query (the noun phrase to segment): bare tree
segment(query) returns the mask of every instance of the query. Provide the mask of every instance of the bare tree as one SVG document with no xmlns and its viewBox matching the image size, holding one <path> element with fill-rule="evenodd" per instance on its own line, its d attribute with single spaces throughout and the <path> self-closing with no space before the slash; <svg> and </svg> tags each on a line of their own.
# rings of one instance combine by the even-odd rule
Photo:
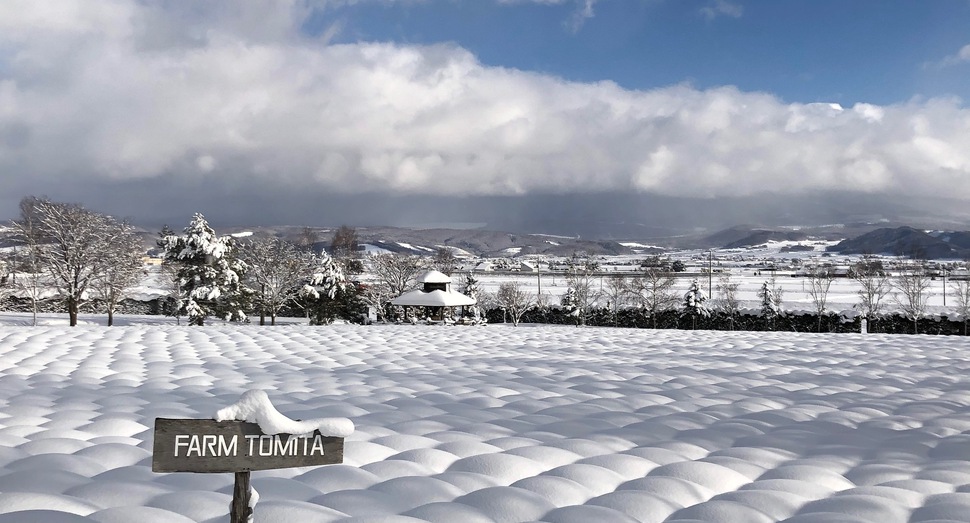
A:
<svg viewBox="0 0 970 523">
<path fill-rule="evenodd" d="M 672 273 L 656 266 L 651 266 L 640 272 L 636 272 L 631 283 L 631 291 L 639 306 L 648 313 L 652 321 L 653 328 L 657 328 L 657 318 L 660 313 L 673 309 L 678 303 L 679 297 L 674 288 L 677 279 Z"/>
<path fill-rule="evenodd" d="M 330 245 L 330 252 L 334 257 L 338 259 L 356 256 L 359 248 L 359 239 L 355 228 L 345 225 L 341 225 L 335 232 Z"/>
<path fill-rule="evenodd" d="M 567 263 L 566 278 L 571 304 L 577 317 L 579 325 L 585 325 L 589 309 L 595 302 L 597 298 L 597 293 L 593 286 L 594 275 L 598 268 L 598 263 L 588 253 L 575 253 Z"/>
<path fill-rule="evenodd" d="M 884 270 L 881 261 L 869 255 L 864 255 L 862 259 L 852 267 L 851 276 L 860 287 L 857 292 L 860 300 L 858 305 L 865 319 L 871 320 L 880 314 L 884 305 L 883 301 L 890 292 L 891 288 L 888 276 Z"/>
<path fill-rule="evenodd" d="M 458 261 L 454 253 L 453 249 L 446 247 L 439 247 L 436 251 L 433 260 L 433 264 L 435 269 L 449 276 L 451 276 L 458 268 Z"/>
<path fill-rule="evenodd" d="M 773 304 L 776 311 L 779 315 L 783 313 L 783 303 L 784 289 L 778 284 L 777 277 L 777 271 L 772 268 L 771 273 L 770 282 L 772 294 Z"/>
<path fill-rule="evenodd" d="M 966 279 L 959 279 L 957 280 L 951 280 L 950 287 L 955 296 L 956 304 L 955 311 L 963 317 L 964 335 L 968 335 L 968 322 L 970 322 L 970 280 Z"/>
<path fill-rule="evenodd" d="M 114 226 L 114 232 L 106 244 L 105 257 L 105 269 L 96 275 L 92 281 L 91 286 L 98 296 L 103 302 L 107 311 L 108 317 L 107 326 L 113 326 L 114 313 L 118 305 L 126 296 L 129 290 L 142 280 L 145 275 L 144 264 L 142 260 L 144 251 L 141 239 L 136 235 L 132 226 L 124 221 Z"/>
<path fill-rule="evenodd" d="M 808 270 L 808 293 L 813 303 L 818 320 L 817 329 L 821 333 L 822 325 L 822 319 L 826 309 L 828 293 L 834 278 L 832 271 L 826 268 L 815 265 Z"/>
<path fill-rule="evenodd" d="M 297 299 L 302 288 L 302 279 L 314 269 L 314 257 L 312 253 L 300 250 L 296 246 L 278 238 L 254 238 L 240 245 L 239 256 L 248 266 L 247 277 L 251 280 L 260 312 L 260 325 L 265 325 L 265 317 L 268 312 L 270 319 L 270 324 L 274 326 L 279 312 L 283 307 Z"/>
<path fill-rule="evenodd" d="M 390 253 L 384 253 L 371 256 L 372 266 L 371 271 L 378 282 L 387 286 L 392 298 L 399 296 L 414 286 L 417 278 L 427 268 L 426 261 L 418 256 L 402 255 Z"/>
<path fill-rule="evenodd" d="M 35 253 L 36 259 L 51 277 L 66 303 L 71 326 L 76 326 L 80 307 L 86 298 L 86 293 L 94 278 L 107 269 L 108 261 L 106 256 L 108 240 L 113 231 L 110 220 L 105 216 L 88 210 L 77 204 L 58 203 L 34 197 L 28 197 L 21 201 L 21 217 L 13 223 L 20 236 L 25 238 L 26 246 Z"/>
<path fill-rule="evenodd" d="M 718 283 L 715 289 L 718 293 L 716 304 L 717 309 L 729 317 L 730 328 L 734 330 L 734 321 L 740 310 L 740 301 L 737 297 L 740 283 L 732 281 L 730 272 L 725 271 L 721 273 L 718 279 Z"/>
<path fill-rule="evenodd" d="M 296 247 L 303 252 L 314 253 L 314 246 L 319 240 L 319 235 L 316 230 L 310 227 L 304 226 L 301 230 L 295 242 Z"/>
<path fill-rule="evenodd" d="M 914 325 L 914 333 L 918 333 L 918 321 L 925 313 L 929 296 L 929 290 L 931 283 L 931 278 L 923 263 L 918 263 L 901 272 L 895 279 L 894 286 L 898 292 L 893 295 L 894 299 L 908 319 L 912 320 Z"/>
<path fill-rule="evenodd" d="M 388 307 L 390 300 L 397 296 L 391 293 L 390 289 L 386 284 L 379 282 L 375 282 L 362 286 L 360 298 L 364 305 L 368 306 L 374 309 L 378 317 L 378 321 L 385 321 L 389 316 Z"/>
<path fill-rule="evenodd" d="M 630 303 L 631 297 L 631 286 L 625 275 L 621 274 L 612 274 L 605 278 L 604 289 L 602 295 L 607 301 L 607 305 L 613 319 L 614 326 L 618 325 L 618 317 L 619 311 Z"/>
<path fill-rule="evenodd" d="M 11 286 L 8 280 L 10 275 L 9 266 L 6 260 L 0 258 L 0 309 L 1 311 L 7 298 L 10 293 Z"/>
<path fill-rule="evenodd" d="M 180 319 L 183 308 L 188 296 L 188 292 L 183 288 L 180 273 L 180 268 L 178 264 L 170 262 L 163 262 L 160 268 L 162 275 L 164 287 L 166 291 L 166 297 L 173 306 L 171 314 L 176 320 L 176 324 L 180 326 Z"/>
<path fill-rule="evenodd" d="M 495 296 L 497 304 L 509 313 L 514 326 L 517 326 L 525 312 L 535 304 L 535 296 L 523 289 L 518 282 L 508 281 L 501 284 Z"/>
</svg>

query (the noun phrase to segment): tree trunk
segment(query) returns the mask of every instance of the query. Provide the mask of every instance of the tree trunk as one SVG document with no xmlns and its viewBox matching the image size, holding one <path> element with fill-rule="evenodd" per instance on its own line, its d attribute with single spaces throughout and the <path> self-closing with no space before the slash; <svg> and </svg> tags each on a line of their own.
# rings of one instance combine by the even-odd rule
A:
<svg viewBox="0 0 970 523">
<path fill-rule="evenodd" d="M 114 308 L 113 306 L 109 306 L 107 312 L 108 315 L 107 326 L 113 326 L 113 316 Z"/>
<path fill-rule="evenodd" d="M 69 325 L 72 327 L 77 326 L 78 320 L 78 304 L 76 298 L 72 297 L 69 297 L 68 300 Z"/>
<path fill-rule="evenodd" d="M 275 311 L 271 313 L 271 321 L 270 325 L 273 326 L 275 326 L 276 322 L 276 313 Z M 263 324 L 262 319 L 261 317 L 261 325 Z"/>
</svg>

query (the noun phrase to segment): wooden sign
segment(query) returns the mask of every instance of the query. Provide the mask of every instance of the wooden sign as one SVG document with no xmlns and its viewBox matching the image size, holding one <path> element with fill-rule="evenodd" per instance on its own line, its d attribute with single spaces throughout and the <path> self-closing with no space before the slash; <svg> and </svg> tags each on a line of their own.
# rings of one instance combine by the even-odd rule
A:
<svg viewBox="0 0 970 523">
<path fill-rule="evenodd" d="M 343 463 L 344 438 L 324 436 L 317 431 L 307 437 L 288 434 L 267 435 L 262 432 L 257 424 L 238 421 L 217 421 L 206 419 L 178 419 L 156 418 L 155 423 L 152 470 L 156 472 L 188 472 L 211 473 L 242 472 L 261 470 Z"/>
</svg>

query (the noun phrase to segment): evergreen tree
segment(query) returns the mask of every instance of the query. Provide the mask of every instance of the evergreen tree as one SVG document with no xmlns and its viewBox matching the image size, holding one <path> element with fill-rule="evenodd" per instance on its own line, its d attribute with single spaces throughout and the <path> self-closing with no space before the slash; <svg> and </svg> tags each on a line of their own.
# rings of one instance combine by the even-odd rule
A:
<svg viewBox="0 0 970 523">
<path fill-rule="evenodd" d="M 479 322 L 482 318 L 481 309 L 477 302 L 479 300 L 481 293 L 481 289 L 478 281 L 470 271 L 464 275 L 464 280 L 461 287 L 461 292 L 466 295 L 476 300 L 476 304 L 469 307 L 469 311 L 470 311 L 474 320 Z"/>
<path fill-rule="evenodd" d="M 241 284 L 241 279 L 246 269 L 246 264 L 236 257 L 236 246 L 234 240 L 227 236 L 219 237 L 209 225 L 202 214 L 196 213 L 182 235 L 168 234 L 157 242 L 164 250 L 164 259 L 166 263 L 176 264 L 181 287 L 186 294 L 184 309 L 191 325 L 203 325 L 206 318 L 215 315 L 229 321 L 246 321 L 244 309 L 252 293 Z"/>
<path fill-rule="evenodd" d="M 684 296 L 683 307 L 685 315 L 690 317 L 692 321 L 692 328 L 696 328 L 696 319 L 700 316 L 708 317 L 710 312 L 706 304 L 707 299 L 700 287 L 696 278 L 691 284 Z"/>
<path fill-rule="evenodd" d="M 758 293 L 761 305 L 761 316 L 767 328 L 772 329 L 774 320 L 778 316 L 780 312 L 775 295 L 774 289 L 770 282 L 765 281 Z"/>
<path fill-rule="evenodd" d="M 340 315 L 341 309 L 345 310 L 355 308 L 358 302 L 356 288 L 347 283 L 341 264 L 332 257 L 323 254 L 319 257 L 315 268 L 300 292 L 304 307 L 307 311 L 311 324 L 316 325 L 330 324 Z"/>
</svg>

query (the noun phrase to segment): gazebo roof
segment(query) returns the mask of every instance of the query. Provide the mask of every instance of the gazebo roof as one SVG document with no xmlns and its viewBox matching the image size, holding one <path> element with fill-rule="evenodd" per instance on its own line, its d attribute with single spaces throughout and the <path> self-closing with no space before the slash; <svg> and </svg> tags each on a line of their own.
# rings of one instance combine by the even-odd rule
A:
<svg viewBox="0 0 970 523">
<path fill-rule="evenodd" d="M 460 293 L 437 290 L 429 292 L 425 292 L 421 290 L 413 290 L 398 297 L 390 301 L 393 305 L 419 306 L 436 306 L 451 307 L 473 305 L 477 302 L 475 299 Z"/>
<path fill-rule="evenodd" d="M 452 281 L 450 277 L 436 270 L 430 270 L 419 277 L 416 281 L 420 284 L 429 283 L 451 283 Z"/>
</svg>

